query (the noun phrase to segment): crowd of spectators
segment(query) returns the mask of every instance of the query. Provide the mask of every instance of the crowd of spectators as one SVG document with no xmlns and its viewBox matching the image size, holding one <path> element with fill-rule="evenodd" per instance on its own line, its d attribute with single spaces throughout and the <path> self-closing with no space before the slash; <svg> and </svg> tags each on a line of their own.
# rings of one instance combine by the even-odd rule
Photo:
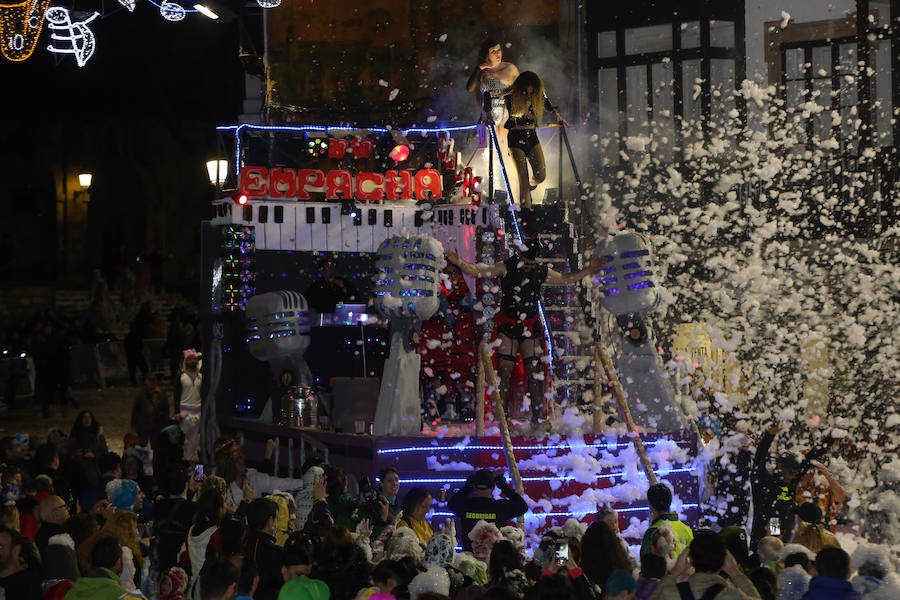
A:
<svg viewBox="0 0 900 600">
<path fill-rule="evenodd" d="M 789 512 L 796 521 L 791 539 L 763 534 L 752 551 L 748 534 L 739 527 L 692 530 L 672 508 L 672 490 L 664 483 L 653 484 L 647 492 L 651 518 L 636 555 L 621 536 L 617 512 L 604 507 L 587 524 L 571 519 L 564 526 L 551 528 L 530 548 L 514 521 L 528 510 L 527 503 L 503 477 L 486 470 L 475 471 L 446 501 L 446 509 L 458 517 L 437 524 L 428 519 L 435 501 L 425 487 L 402 487 L 400 473 L 390 467 L 377 474 L 378 486 L 370 486 L 317 456 L 307 459 L 298 478 L 277 477 L 270 459 L 274 444 L 267 445 L 265 460 L 251 467 L 237 438 L 225 436 L 215 442 L 215 467 L 207 473 L 185 457 L 185 437 L 176 423 L 147 418 L 145 430 L 126 435 L 124 457 L 109 451 L 98 421 L 88 410 L 79 413 L 69 433 L 54 428 L 36 449 L 25 436 L 0 438 L 3 507 L 0 513 L 0 599 L 150 598 L 164 600 L 248 599 L 425 600 L 569 599 L 582 600 L 795 600 L 900 598 L 894 567 L 896 557 L 875 546 L 859 545 L 850 556 L 824 523 L 821 509 L 810 501 Z M 136 405 L 154 394 L 150 385 L 135 398 Z"/>
</svg>

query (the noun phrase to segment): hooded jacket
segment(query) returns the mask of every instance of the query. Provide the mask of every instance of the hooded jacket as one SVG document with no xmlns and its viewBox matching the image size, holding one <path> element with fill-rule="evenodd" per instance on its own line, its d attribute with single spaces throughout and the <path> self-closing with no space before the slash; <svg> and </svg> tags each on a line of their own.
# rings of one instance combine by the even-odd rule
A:
<svg viewBox="0 0 900 600">
<path fill-rule="evenodd" d="M 128 592 L 121 584 L 117 575 L 109 569 L 101 568 L 94 568 L 89 571 L 87 575 L 78 579 L 66 595 L 66 600 L 115 600 L 138 599 L 146 600 L 145 596 L 138 591 Z"/>
<path fill-rule="evenodd" d="M 817 576 L 810 579 L 809 589 L 802 598 L 804 600 L 861 600 L 860 596 L 853 588 L 849 580 L 822 576 Z"/>
</svg>

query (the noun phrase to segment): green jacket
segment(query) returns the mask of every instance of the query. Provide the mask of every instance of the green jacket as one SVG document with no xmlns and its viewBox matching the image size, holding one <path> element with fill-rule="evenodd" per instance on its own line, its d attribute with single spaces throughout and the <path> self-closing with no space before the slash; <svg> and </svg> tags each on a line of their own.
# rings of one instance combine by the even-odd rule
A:
<svg viewBox="0 0 900 600">
<path fill-rule="evenodd" d="M 692 530 L 686 525 L 679 521 L 677 514 L 669 512 L 657 516 L 649 526 L 643 537 L 640 552 L 641 557 L 651 553 L 652 537 L 655 530 L 665 521 L 669 522 L 672 528 L 675 538 L 676 547 L 675 554 L 673 558 L 677 558 L 680 554 L 691 542 L 693 538 Z"/>
<path fill-rule="evenodd" d="M 140 591 L 128 592 L 121 584 L 118 576 L 110 570 L 102 568 L 94 568 L 86 575 L 76 580 L 66 596 L 66 600 L 147 600 Z"/>
</svg>

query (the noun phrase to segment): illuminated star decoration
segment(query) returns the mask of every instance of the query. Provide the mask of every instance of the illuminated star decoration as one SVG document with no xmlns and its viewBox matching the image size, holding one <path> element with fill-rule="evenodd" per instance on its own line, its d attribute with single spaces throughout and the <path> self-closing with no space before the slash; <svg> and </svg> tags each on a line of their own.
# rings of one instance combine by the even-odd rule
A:
<svg viewBox="0 0 900 600">
<path fill-rule="evenodd" d="M 50 0 L 26 0 L 15 4 L 6 4 L 0 5 L 0 51 L 6 59 L 17 62 L 26 60 L 31 56 L 37 46 L 37 42 L 43 27 L 43 17 Z"/>
<path fill-rule="evenodd" d="M 135 8 L 136 4 L 136 0 L 118 0 L 119 3 L 126 8 L 129 12 L 133 12 Z"/>
<path fill-rule="evenodd" d="M 269 9 L 270 8 L 274 8 L 280 5 L 282 0 L 257 0 L 257 3 L 263 8 Z"/>
<path fill-rule="evenodd" d="M 93 54 L 95 49 L 95 39 L 93 33 L 86 25 L 101 15 L 97 11 L 81 21 L 72 22 L 69 10 L 61 7 L 50 7 L 45 14 L 51 34 L 51 43 L 47 49 L 53 53 L 74 54 L 78 67 L 83 67 Z"/>
<path fill-rule="evenodd" d="M 185 9 L 180 5 L 176 3 L 164 0 L 159 6 L 161 15 L 167 20 L 175 22 L 183 20 L 185 17 Z"/>
</svg>

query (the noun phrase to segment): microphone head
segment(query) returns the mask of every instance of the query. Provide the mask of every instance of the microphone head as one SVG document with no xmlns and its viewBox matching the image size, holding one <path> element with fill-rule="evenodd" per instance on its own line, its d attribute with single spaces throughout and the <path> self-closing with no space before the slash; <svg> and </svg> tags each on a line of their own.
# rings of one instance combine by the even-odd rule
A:
<svg viewBox="0 0 900 600">
<path fill-rule="evenodd" d="M 435 238 L 428 236 L 394 236 L 385 240 L 378 248 L 377 267 L 378 272 L 375 278 L 375 306 L 382 314 L 391 319 L 406 319 L 417 318 L 423 321 L 434 315 L 439 306 L 440 273 L 446 264 L 442 246 Z"/>
<path fill-rule="evenodd" d="M 659 271 L 651 243 L 645 235 L 634 233 L 621 233 L 612 238 L 607 246 L 594 252 L 595 257 L 606 257 L 607 262 L 600 275 L 598 283 L 603 293 L 602 305 L 614 315 L 622 315 L 646 311 L 656 306 L 660 300 L 660 290 Z"/>
<path fill-rule="evenodd" d="M 267 360 L 292 354 L 305 352 L 310 343 L 309 332 L 308 305 L 304 297 L 299 292 L 282 290 L 253 296 L 249 299 L 246 312 L 247 322 L 247 338 L 250 354 L 259 360 Z"/>
</svg>

